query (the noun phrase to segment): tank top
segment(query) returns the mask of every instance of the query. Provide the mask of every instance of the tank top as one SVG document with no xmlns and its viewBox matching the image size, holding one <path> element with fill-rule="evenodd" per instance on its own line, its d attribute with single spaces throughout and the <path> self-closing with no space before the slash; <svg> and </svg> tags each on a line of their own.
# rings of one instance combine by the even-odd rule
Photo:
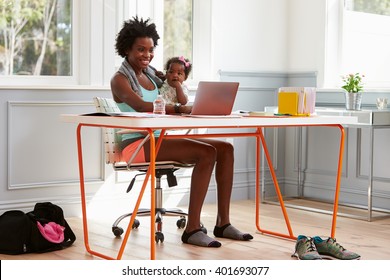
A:
<svg viewBox="0 0 390 280">
<path fill-rule="evenodd" d="M 143 100 L 147 102 L 153 102 L 156 98 L 159 93 L 158 88 L 155 82 L 148 76 L 149 80 L 153 83 L 154 87 L 154 89 L 153 90 L 149 90 L 145 89 L 141 86 L 142 96 L 143 94 Z M 140 139 L 145 137 L 145 135 L 138 133 L 134 132 L 136 133 L 123 134 L 121 135 L 122 139 L 121 147 L 122 149 L 128 145 Z M 123 102 L 121 103 L 117 103 L 117 104 L 119 108 L 122 112 L 135 112 L 134 108 Z M 155 130 L 154 135 L 156 138 L 160 136 L 160 131 L 156 131 Z"/>
</svg>

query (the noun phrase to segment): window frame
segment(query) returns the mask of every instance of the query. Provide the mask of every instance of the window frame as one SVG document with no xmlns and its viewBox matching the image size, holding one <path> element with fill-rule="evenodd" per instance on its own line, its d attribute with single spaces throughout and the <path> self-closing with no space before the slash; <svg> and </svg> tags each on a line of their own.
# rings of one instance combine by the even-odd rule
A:
<svg viewBox="0 0 390 280">
<path fill-rule="evenodd" d="M 342 82 L 340 78 L 341 75 L 345 75 L 347 73 L 342 73 L 342 59 L 344 28 L 344 0 L 327 0 L 326 11 L 326 20 L 325 33 L 326 39 L 324 69 L 323 75 L 318 77 L 318 84 L 325 88 L 331 89 L 334 88 L 340 88 Z M 382 91 L 390 91 L 390 76 L 389 79 L 383 82 L 380 87 L 375 84 L 371 84 L 366 81 L 365 91 L 375 92 Z"/>
<path fill-rule="evenodd" d="M 79 65 L 83 63 L 78 63 L 79 59 L 79 39 L 79 18 L 77 15 L 81 5 L 86 4 L 87 1 L 83 1 L 74 0 L 71 1 L 72 17 L 71 21 L 72 29 L 72 53 L 72 75 L 68 76 L 54 76 L 42 75 L 38 76 L 28 75 L 20 75 L 0 76 L 0 86 L 10 86 L 14 87 L 27 86 L 47 86 L 70 85 L 75 85 L 79 84 Z"/>
<path fill-rule="evenodd" d="M 134 11 L 139 17 L 150 18 L 156 25 L 161 38 L 163 23 L 162 0 L 104 0 L 97 2 L 93 0 L 72 0 L 72 76 L 2 76 L 0 80 L 0 86 L 21 87 L 41 87 L 62 88 L 91 86 L 108 88 L 112 76 L 122 62 L 122 58 L 117 55 L 114 48 L 116 35 L 122 27 L 124 21 L 133 16 L 128 11 Z M 212 3 L 208 0 L 193 0 L 193 62 L 192 78 L 185 81 L 189 87 L 195 87 L 200 80 L 213 79 L 211 58 L 212 46 L 212 24 L 211 15 Z M 162 51 L 163 39 L 159 39 L 159 45 L 156 49 L 156 54 L 152 64 L 162 71 L 164 65 Z"/>
</svg>

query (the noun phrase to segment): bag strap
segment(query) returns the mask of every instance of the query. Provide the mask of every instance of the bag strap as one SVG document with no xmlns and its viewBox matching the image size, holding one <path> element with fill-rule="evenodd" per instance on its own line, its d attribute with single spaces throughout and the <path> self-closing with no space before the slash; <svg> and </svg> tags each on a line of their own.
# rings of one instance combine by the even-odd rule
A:
<svg viewBox="0 0 390 280">
<path fill-rule="evenodd" d="M 68 237 L 69 239 L 63 242 L 62 241 L 62 245 L 65 247 L 68 247 L 72 245 L 76 239 L 76 237 L 74 233 L 67 222 L 66 219 L 64 219 L 65 223 L 65 228 L 64 233 L 65 237 Z"/>
</svg>

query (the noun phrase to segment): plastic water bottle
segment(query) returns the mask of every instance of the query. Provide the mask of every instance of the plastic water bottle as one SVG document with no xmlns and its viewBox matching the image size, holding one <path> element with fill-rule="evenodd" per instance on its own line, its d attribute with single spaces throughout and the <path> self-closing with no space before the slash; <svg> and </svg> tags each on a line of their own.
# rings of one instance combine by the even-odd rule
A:
<svg viewBox="0 0 390 280">
<path fill-rule="evenodd" d="M 153 113 L 156 114 L 164 114 L 166 113 L 165 108 L 165 103 L 166 103 L 164 99 L 163 99 L 161 95 L 158 95 L 156 99 L 154 100 L 153 105 Z"/>
</svg>

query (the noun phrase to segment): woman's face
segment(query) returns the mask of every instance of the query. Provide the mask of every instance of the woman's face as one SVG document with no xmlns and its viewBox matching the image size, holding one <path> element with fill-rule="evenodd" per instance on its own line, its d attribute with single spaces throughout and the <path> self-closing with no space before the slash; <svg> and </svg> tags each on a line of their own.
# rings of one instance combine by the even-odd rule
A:
<svg viewBox="0 0 390 280">
<path fill-rule="evenodd" d="M 154 56 L 154 43 L 152 38 L 146 37 L 140 37 L 135 40 L 135 41 L 132 47 L 129 51 L 127 57 L 127 59 L 130 64 L 134 69 L 135 70 L 141 70 L 146 69 L 149 64 L 153 58 Z"/>
<path fill-rule="evenodd" d="M 179 63 L 171 63 L 168 70 L 167 69 L 166 76 L 167 82 L 171 85 L 175 82 L 180 82 L 180 84 L 185 80 L 186 80 L 184 65 L 183 65 Z"/>
</svg>

